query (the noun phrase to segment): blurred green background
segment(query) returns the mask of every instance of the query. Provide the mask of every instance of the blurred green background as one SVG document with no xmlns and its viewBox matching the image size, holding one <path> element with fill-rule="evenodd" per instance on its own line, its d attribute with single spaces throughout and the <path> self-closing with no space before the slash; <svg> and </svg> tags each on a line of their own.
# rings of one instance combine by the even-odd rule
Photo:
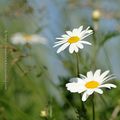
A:
<svg viewBox="0 0 120 120">
<path fill-rule="evenodd" d="M 116 81 L 113 82 L 117 84 L 117 89 L 111 90 L 104 90 L 103 98 L 96 94 L 95 101 L 96 116 L 96 120 L 120 120 L 120 89 L 119 85 L 120 73 L 120 33 L 120 0 L 0 0 L 0 120 L 69 120 L 80 120 L 79 117 L 82 113 L 80 109 L 81 104 L 79 94 L 72 94 L 66 89 L 65 84 L 70 81 L 68 80 L 72 77 L 76 76 L 76 62 L 75 55 L 69 54 L 67 50 L 66 50 L 58 55 L 56 53 L 56 48 L 53 48 L 54 43 L 56 40 L 55 38 L 65 33 L 66 30 L 71 30 L 80 26 L 83 25 L 86 27 L 89 26 L 95 31 L 93 36 L 89 37 L 88 41 L 92 42 L 95 47 L 89 47 L 85 46 L 85 49 L 80 51 L 79 58 L 80 56 L 80 63 L 79 65 L 81 74 L 87 74 L 85 73 L 93 68 L 93 67 L 102 69 L 102 71 L 110 69 L 111 73 L 116 74 Z M 47 45 L 40 44 L 36 45 L 32 45 L 29 47 L 19 45 L 15 45 L 11 44 L 10 40 L 12 35 L 19 32 L 29 34 L 37 34 L 46 38 L 47 42 Z M 89 99 L 85 104 L 87 109 L 88 119 L 91 120 L 92 118 L 91 102 Z M 100 15 L 96 20 L 93 14 L 95 10 L 99 11 Z M 7 49 L 7 64 L 5 64 L 6 58 L 5 53 L 5 49 Z M 5 69 L 7 73 L 7 77 L 5 82 Z M 8 41 L 6 44 L 6 38 Z"/>
</svg>

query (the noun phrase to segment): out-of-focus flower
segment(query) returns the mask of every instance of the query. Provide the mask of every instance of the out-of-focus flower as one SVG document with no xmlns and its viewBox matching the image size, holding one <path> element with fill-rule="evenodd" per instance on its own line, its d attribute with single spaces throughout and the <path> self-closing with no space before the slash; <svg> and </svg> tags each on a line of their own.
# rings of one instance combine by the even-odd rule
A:
<svg viewBox="0 0 120 120">
<path fill-rule="evenodd" d="M 104 92 L 100 89 L 103 88 L 116 88 L 116 85 L 108 83 L 104 83 L 114 78 L 116 77 L 112 75 L 108 75 L 109 71 L 106 71 L 101 74 L 101 70 L 97 69 L 99 70 L 96 70 L 94 74 L 93 73 L 92 71 L 87 72 L 87 76 L 81 75 L 81 78 L 73 78 L 69 81 L 71 81 L 71 83 L 67 83 L 66 86 L 68 91 L 69 90 L 70 92 L 77 93 L 75 92 L 80 93 L 84 92 L 82 97 L 82 101 L 86 101 L 87 98 L 95 92 L 100 93 L 98 94 L 102 94 Z"/>
<path fill-rule="evenodd" d="M 40 44 L 38 43 L 46 45 L 47 44 L 47 40 L 43 37 L 36 34 L 28 35 L 30 34 L 15 33 L 17 34 L 14 34 L 11 38 L 11 42 L 14 44 L 23 44 L 23 45 L 27 43 L 32 44 Z"/>
<path fill-rule="evenodd" d="M 80 50 L 78 49 L 82 49 L 84 48 L 83 44 L 86 44 L 91 45 L 91 43 L 83 40 L 85 38 L 92 34 L 93 32 L 93 31 L 88 29 L 91 27 L 87 27 L 87 29 L 83 30 L 83 26 L 81 26 L 78 28 L 73 29 L 73 31 L 66 31 L 67 34 L 62 35 L 62 37 L 60 38 L 55 38 L 60 40 L 54 43 L 56 44 L 52 47 L 55 47 L 60 46 L 60 47 L 57 51 L 57 53 L 59 53 L 64 50 L 69 46 L 69 52 L 72 53 L 75 51 L 76 53 Z"/>
<path fill-rule="evenodd" d="M 48 115 L 48 114 L 46 110 L 42 110 L 40 113 L 40 116 L 43 117 L 47 117 Z"/>
<path fill-rule="evenodd" d="M 101 12 L 98 10 L 94 10 L 92 14 L 92 17 L 94 21 L 98 21 L 99 20 L 101 16 Z"/>
</svg>

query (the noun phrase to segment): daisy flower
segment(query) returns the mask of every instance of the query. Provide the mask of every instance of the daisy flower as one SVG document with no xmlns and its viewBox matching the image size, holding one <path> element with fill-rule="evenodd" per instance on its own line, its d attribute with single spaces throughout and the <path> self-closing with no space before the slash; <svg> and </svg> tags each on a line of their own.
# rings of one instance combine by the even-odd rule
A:
<svg viewBox="0 0 120 120">
<path fill-rule="evenodd" d="M 23 44 L 23 45 L 27 43 L 32 44 L 36 44 L 40 43 L 45 45 L 46 43 L 47 45 L 47 40 L 43 37 L 36 34 L 28 35 L 30 34 L 15 33 L 17 34 L 14 34 L 11 38 L 11 42 L 14 44 Z"/>
<path fill-rule="evenodd" d="M 52 47 L 55 47 L 60 46 L 60 47 L 57 51 L 57 53 L 59 53 L 64 50 L 69 46 L 69 52 L 72 53 L 75 51 L 76 53 L 80 50 L 78 49 L 82 49 L 84 48 L 83 44 L 91 45 L 91 43 L 83 40 L 85 38 L 92 34 L 93 32 L 93 31 L 88 29 L 91 27 L 87 27 L 87 29 L 83 30 L 83 26 L 81 26 L 78 28 L 73 29 L 73 31 L 66 31 L 66 34 L 62 35 L 62 37 L 60 38 L 55 38 L 60 40 L 54 43 L 56 44 Z"/>
<path fill-rule="evenodd" d="M 93 73 L 92 71 L 87 72 L 87 76 L 81 75 L 81 78 L 73 78 L 69 81 L 71 81 L 71 83 L 67 83 L 66 85 L 67 89 L 68 90 L 73 93 L 83 93 L 82 97 L 82 101 L 86 101 L 88 97 L 94 93 L 95 92 L 100 93 L 98 94 L 102 94 L 103 92 L 101 88 L 116 88 L 116 85 L 109 83 L 104 83 L 110 80 L 116 78 L 112 75 L 108 75 L 109 71 L 106 71 L 101 74 L 101 70 L 97 69 L 99 70 L 96 70 L 94 74 Z"/>
</svg>

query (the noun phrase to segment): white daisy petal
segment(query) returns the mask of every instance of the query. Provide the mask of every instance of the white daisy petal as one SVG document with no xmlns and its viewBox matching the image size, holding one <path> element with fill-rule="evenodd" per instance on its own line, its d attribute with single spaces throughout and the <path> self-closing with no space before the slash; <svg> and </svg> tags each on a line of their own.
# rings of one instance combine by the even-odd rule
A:
<svg viewBox="0 0 120 120">
<path fill-rule="evenodd" d="M 62 45 L 57 51 L 57 53 L 59 53 L 65 49 L 69 46 L 69 43 L 66 43 Z"/>
<path fill-rule="evenodd" d="M 70 36 L 72 36 L 74 34 L 70 31 L 66 31 L 66 33 Z"/>
<path fill-rule="evenodd" d="M 81 32 L 83 28 L 83 26 L 81 26 L 78 28 L 79 32 Z"/>
<path fill-rule="evenodd" d="M 117 86 L 113 84 L 102 84 L 104 85 L 100 85 L 99 88 L 105 87 L 106 88 L 110 88 L 108 89 L 112 88 L 116 88 Z"/>
<path fill-rule="evenodd" d="M 78 91 L 78 93 L 81 93 L 87 90 L 86 89 L 84 86 L 83 88 L 79 88 Z"/>
<path fill-rule="evenodd" d="M 85 39 L 87 37 L 93 33 L 91 33 L 86 35 L 83 34 L 81 38 L 81 40 Z"/>
<path fill-rule="evenodd" d="M 61 36 L 64 38 L 69 38 L 70 36 L 65 34 Z"/>
<path fill-rule="evenodd" d="M 100 75 L 100 77 L 101 81 L 105 76 L 106 78 L 106 75 L 111 71 L 107 70 L 109 71 L 106 71 Z"/>
<path fill-rule="evenodd" d="M 87 41 L 82 41 L 81 39 L 80 43 L 83 43 L 89 45 L 93 45 L 91 43 Z"/>
<path fill-rule="evenodd" d="M 79 42 L 76 44 L 78 48 L 79 47 L 81 49 L 85 48 L 84 47 L 81 43 L 82 42 Z"/>
<path fill-rule="evenodd" d="M 100 93 L 98 94 L 103 94 L 103 91 L 101 89 L 97 88 L 96 90 L 95 88 L 95 92 Z"/>
<path fill-rule="evenodd" d="M 87 33 L 93 33 L 93 30 L 88 30 Z"/>
<path fill-rule="evenodd" d="M 73 34 L 77 35 L 78 33 L 78 29 L 73 29 Z"/>
<path fill-rule="evenodd" d="M 111 77 L 105 80 L 104 79 L 102 83 L 106 82 L 113 79 L 116 79 L 116 77 Z"/>
<path fill-rule="evenodd" d="M 83 87 L 83 86 L 77 83 L 73 82 L 74 83 L 67 83 L 66 86 L 68 91 L 69 89 L 69 91 L 74 93 L 79 91 L 81 86 L 82 89 Z"/>
<path fill-rule="evenodd" d="M 74 47 L 76 54 L 79 50 L 77 46 L 75 44 L 74 46 Z"/>
<path fill-rule="evenodd" d="M 86 29 L 86 32 L 90 27 L 89 25 Z"/>
<path fill-rule="evenodd" d="M 87 91 L 83 93 L 82 97 L 82 101 L 86 101 L 89 96 L 87 93 Z"/>
<path fill-rule="evenodd" d="M 81 38 L 82 40 L 82 38 L 86 33 L 86 31 L 84 30 L 79 34 Z"/>
<path fill-rule="evenodd" d="M 93 73 L 94 72 L 90 71 L 88 72 L 87 73 L 87 77 L 92 80 L 93 78 Z"/>
<path fill-rule="evenodd" d="M 65 43 L 58 43 L 56 44 L 52 47 L 56 47 L 61 45 Z"/>
<path fill-rule="evenodd" d="M 103 82 L 103 83 L 116 78 L 114 75 L 110 75 L 106 77 L 102 80 Z"/>
<path fill-rule="evenodd" d="M 69 40 L 65 38 L 64 38 L 60 40 L 55 42 L 56 43 L 67 42 Z M 57 39 L 57 38 L 56 37 L 56 39 Z"/>
<path fill-rule="evenodd" d="M 72 53 L 73 53 L 75 49 L 74 48 L 74 44 L 71 44 L 69 47 L 69 52 Z"/>
<path fill-rule="evenodd" d="M 66 40 L 59 40 L 61 41 L 56 41 L 55 44 L 62 43 L 64 43 L 68 41 Z"/>
<path fill-rule="evenodd" d="M 68 81 L 73 82 L 78 82 L 78 78 L 72 78 Z"/>
<path fill-rule="evenodd" d="M 63 40 L 66 38 L 57 38 L 55 39 Z"/>
<path fill-rule="evenodd" d="M 83 78 L 81 79 L 86 79 L 87 77 L 81 74 L 79 75 Z"/>
<path fill-rule="evenodd" d="M 65 42 L 65 40 L 58 40 L 60 41 L 56 41 L 55 44 Z"/>
<path fill-rule="evenodd" d="M 88 95 L 92 95 L 94 91 L 95 90 L 90 89 L 86 91 Z"/>
<path fill-rule="evenodd" d="M 70 82 L 76 82 L 82 84 L 84 83 L 84 80 L 79 78 L 72 78 L 71 77 Z"/>
<path fill-rule="evenodd" d="M 94 78 L 97 79 L 99 78 L 101 71 L 99 68 L 97 71 L 96 69 L 96 72 L 94 74 Z"/>
</svg>

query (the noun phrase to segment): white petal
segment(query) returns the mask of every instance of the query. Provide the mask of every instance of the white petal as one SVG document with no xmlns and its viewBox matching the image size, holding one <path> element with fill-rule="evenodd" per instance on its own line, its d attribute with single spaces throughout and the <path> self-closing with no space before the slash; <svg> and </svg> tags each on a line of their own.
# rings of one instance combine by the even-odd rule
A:
<svg viewBox="0 0 120 120">
<path fill-rule="evenodd" d="M 91 43 L 87 41 L 83 41 L 82 40 L 79 42 L 89 45 L 93 45 Z"/>
<path fill-rule="evenodd" d="M 77 83 L 78 82 L 78 78 L 72 78 L 68 81 Z"/>
<path fill-rule="evenodd" d="M 112 74 L 113 75 L 109 75 L 102 80 L 102 81 L 106 82 L 110 80 L 117 78 Z"/>
<path fill-rule="evenodd" d="M 62 45 L 57 51 L 57 53 L 59 53 L 65 49 L 69 46 L 69 43 L 66 43 Z"/>
<path fill-rule="evenodd" d="M 93 73 L 94 72 L 90 71 L 86 73 L 88 74 L 87 75 L 88 79 L 91 79 L 92 81 L 93 77 Z"/>
<path fill-rule="evenodd" d="M 70 81 L 71 82 L 73 82 L 83 84 L 85 81 L 83 79 L 76 77 L 75 78 L 71 78 Z"/>
<path fill-rule="evenodd" d="M 110 88 L 108 89 L 112 88 L 116 88 L 117 86 L 113 84 L 102 84 L 104 85 L 100 85 L 99 88 L 105 87 L 106 88 Z"/>
<path fill-rule="evenodd" d="M 74 82 L 72 83 L 67 83 L 66 86 L 68 91 L 69 89 L 69 91 L 74 93 L 79 91 L 81 89 L 82 91 L 84 86 L 81 84 L 79 84 Z"/>
<path fill-rule="evenodd" d="M 78 46 L 76 47 L 79 47 L 81 49 L 85 48 L 84 47 L 79 41 L 76 45 Z"/>
<path fill-rule="evenodd" d="M 56 44 L 52 47 L 56 47 L 61 45 L 65 43 L 58 43 Z"/>
<path fill-rule="evenodd" d="M 86 36 L 84 32 L 81 36 L 81 40 L 91 35 L 93 33 L 88 33 Z"/>
<path fill-rule="evenodd" d="M 95 79 L 99 79 L 101 71 L 100 69 L 99 69 L 95 71 L 94 76 Z"/>
<path fill-rule="evenodd" d="M 88 88 L 87 93 L 88 95 L 92 95 L 94 91 L 95 90 L 89 89 Z"/>
<path fill-rule="evenodd" d="M 73 29 L 73 33 L 74 35 L 78 35 L 79 32 L 78 29 Z"/>
<path fill-rule="evenodd" d="M 57 38 L 55 39 L 63 40 L 66 38 Z"/>
<path fill-rule="evenodd" d="M 106 76 L 110 71 L 109 70 L 104 72 L 100 75 L 101 82 L 104 78 L 105 76 L 106 78 Z"/>
<path fill-rule="evenodd" d="M 95 88 L 95 92 L 100 93 L 98 94 L 103 94 L 103 91 L 101 89 L 97 88 L 96 90 Z"/>
<path fill-rule="evenodd" d="M 81 39 L 82 39 L 82 38 L 86 33 L 86 31 L 85 30 L 81 31 L 81 33 L 79 35 Z"/>
<path fill-rule="evenodd" d="M 30 36 L 32 37 L 29 42 L 28 40 L 27 42 L 32 44 L 33 43 L 41 43 L 45 44 L 47 42 L 45 38 L 39 36 L 39 35 L 34 34 Z"/>
<path fill-rule="evenodd" d="M 25 44 L 26 42 L 24 39 L 23 35 L 21 33 L 18 33 L 14 34 L 11 38 L 11 42 L 14 44 Z"/>
<path fill-rule="evenodd" d="M 90 27 L 89 25 L 86 29 L 86 32 Z"/>
<path fill-rule="evenodd" d="M 80 50 L 78 48 L 75 44 L 74 48 L 76 53 Z"/>
<path fill-rule="evenodd" d="M 74 45 L 72 43 L 69 47 L 69 52 L 72 53 L 73 53 L 75 49 L 74 50 Z"/>
<path fill-rule="evenodd" d="M 93 33 L 93 30 L 88 30 L 87 33 Z"/>
<path fill-rule="evenodd" d="M 86 101 L 89 96 L 87 93 L 87 91 L 83 93 L 82 97 L 82 101 Z"/>
<path fill-rule="evenodd" d="M 70 31 L 66 31 L 66 33 L 70 36 L 72 36 L 74 34 Z"/>
<path fill-rule="evenodd" d="M 78 91 L 78 93 L 81 93 L 87 90 L 85 89 L 87 88 L 83 87 L 81 89 L 81 86 Z"/>
<path fill-rule="evenodd" d="M 58 40 L 60 41 L 56 41 L 55 44 L 65 42 L 65 40 Z"/>
<path fill-rule="evenodd" d="M 86 79 L 86 76 L 81 74 L 79 75 L 83 78 L 81 79 Z"/>
<path fill-rule="evenodd" d="M 60 43 L 64 43 L 68 41 L 69 40 L 64 38 L 63 40 L 56 41 L 55 44 Z"/>
<path fill-rule="evenodd" d="M 83 28 L 83 26 L 81 26 L 78 28 L 79 32 L 81 32 Z"/>
<path fill-rule="evenodd" d="M 64 38 L 68 38 L 67 39 L 71 36 L 69 36 L 65 34 L 61 36 Z"/>
</svg>

